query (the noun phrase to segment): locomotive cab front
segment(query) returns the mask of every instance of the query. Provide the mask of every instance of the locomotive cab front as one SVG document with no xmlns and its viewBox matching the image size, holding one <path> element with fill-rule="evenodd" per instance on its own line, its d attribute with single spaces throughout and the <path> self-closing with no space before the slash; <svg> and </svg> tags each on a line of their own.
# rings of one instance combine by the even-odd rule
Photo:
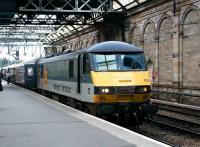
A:
<svg viewBox="0 0 200 147">
<path fill-rule="evenodd" d="M 93 64 L 91 66 L 91 73 L 92 81 L 94 85 L 94 91 L 93 102 L 98 104 L 98 109 L 99 113 L 106 114 L 110 114 L 114 113 L 118 111 L 126 111 L 135 112 L 139 108 L 141 108 L 141 104 L 145 103 L 149 101 L 150 86 L 149 73 L 146 67 L 145 57 L 143 52 L 108 52 L 104 53 L 100 52 L 91 53 L 91 60 Z"/>
</svg>

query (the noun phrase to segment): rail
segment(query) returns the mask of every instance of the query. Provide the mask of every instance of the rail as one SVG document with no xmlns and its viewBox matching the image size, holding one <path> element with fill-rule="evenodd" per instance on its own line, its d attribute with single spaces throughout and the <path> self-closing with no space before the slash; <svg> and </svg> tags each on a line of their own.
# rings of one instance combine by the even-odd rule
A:
<svg viewBox="0 0 200 147">
<path fill-rule="evenodd" d="M 174 129 L 179 131 L 184 132 L 188 134 L 194 135 L 200 137 L 200 124 L 190 122 L 173 118 L 167 116 L 157 115 L 159 114 L 155 115 L 154 119 L 150 121 L 152 122 L 150 123 L 152 123 L 161 127 L 163 127 L 167 128 L 171 130 L 175 130 Z"/>
</svg>

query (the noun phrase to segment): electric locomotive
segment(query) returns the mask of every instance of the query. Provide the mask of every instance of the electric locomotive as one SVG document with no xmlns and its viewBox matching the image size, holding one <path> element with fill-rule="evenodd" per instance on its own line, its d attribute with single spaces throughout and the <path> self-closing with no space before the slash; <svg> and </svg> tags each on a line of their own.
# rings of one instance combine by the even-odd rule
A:
<svg viewBox="0 0 200 147">
<path fill-rule="evenodd" d="M 67 54 L 39 60 L 38 65 L 38 88 L 45 92 L 51 93 L 52 96 L 59 96 L 59 98 L 63 98 L 67 104 L 95 115 L 102 116 L 106 116 L 117 115 L 120 119 L 133 118 L 139 123 L 142 122 L 143 116 L 146 115 L 156 113 L 157 108 L 149 103 L 150 83 L 149 74 L 146 65 L 144 50 L 127 43 L 116 41 L 108 41 L 106 42 L 99 43 L 89 48 L 72 53 Z"/>
</svg>

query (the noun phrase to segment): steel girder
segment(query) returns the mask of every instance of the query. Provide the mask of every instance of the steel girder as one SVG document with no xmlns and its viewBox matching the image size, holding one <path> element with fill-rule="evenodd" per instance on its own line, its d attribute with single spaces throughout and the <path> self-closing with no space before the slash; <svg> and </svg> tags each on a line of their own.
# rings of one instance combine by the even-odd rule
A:
<svg viewBox="0 0 200 147">
<path fill-rule="evenodd" d="M 102 13 L 110 11 L 112 11 L 112 0 L 18 0 L 17 2 L 19 6 L 19 13 L 25 13 L 30 12 L 39 14 L 50 13 L 48 14 L 67 13 Z"/>
<path fill-rule="evenodd" d="M 31 36 L 35 41 L 44 37 L 49 33 L 56 30 L 58 26 L 67 25 L 71 25 L 73 28 L 73 25 L 92 25 L 96 23 L 98 19 L 102 18 L 102 15 L 109 12 L 112 12 L 112 0 L 13 0 L 13 5 L 16 1 L 17 10 L 15 14 L 12 18 L 10 16 L 10 21 L 0 21 L 0 23 L 2 26 L 0 30 L 0 39 L 2 39 L 2 42 L 14 41 L 19 40 L 18 41 L 22 42 L 26 40 L 30 41 L 27 36 Z M 38 28 L 41 28 L 43 31 L 41 32 Z M 47 25 L 49 27 L 42 27 Z M 35 38 L 35 35 L 39 36 Z M 25 38 L 23 40 L 21 36 Z"/>
<path fill-rule="evenodd" d="M 8 43 L 21 42 L 26 42 L 24 43 L 31 42 L 37 42 L 41 39 L 39 38 L 29 38 L 18 37 L 14 38 L 9 38 L 9 42 L 7 39 L 8 38 L 0 38 L 0 43 L 7 43 L 10 44 Z"/>
<path fill-rule="evenodd" d="M 52 27 L 48 26 L 31 26 L 21 25 L 15 26 L 17 25 L 9 26 L 5 25 L 0 27 L 0 42 L 6 42 L 4 43 L 13 42 L 38 42 L 41 38 L 45 36 L 51 32 L 52 32 L 52 28 L 54 30 Z"/>
<path fill-rule="evenodd" d="M 95 23 L 97 19 L 105 13 L 112 12 L 113 12 L 112 5 L 113 7 L 113 0 L 17 0 L 18 8 L 18 12 L 10 22 L 12 24 L 24 24 L 45 25 L 45 24 L 50 25 L 90 25 Z"/>
<path fill-rule="evenodd" d="M 51 14 L 32 14 L 30 18 L 29 14 L 16 14 L 14 18 L 12 18 L 10 24 L 19 24 L 36 25 L 91 25 L 95 24 L 96 21 L 99 17 L 100 19 L 101 14 L 94 14 L 90 13 L 92 14 L 73 14 L 69 15 L 65 14 L 62 15 L 58 14 L 53 15 Z"/>
<path fill-rule="evenodd" d="M 106 14 L 121 13 L 126 14 L 129 7 L 128 6 L 136 3 L 139 5 L 141 2 L 138 0 L 131 0 L 133 1 L 128 0 L 122 1 L 124 0 L 13 0 L 13 6 L 16 1 L 16 9 L 15 13 L 11 19 L 7 21 L 0 21 L 0 24 L 8 25 L 4 30 L 0 30 L 0 38 L 4 38 L 5 35 L 7 35 L 3 41 L 6 41 L 12 38 L 16 38 L 21 35 L 24 36 L 24 40 L 30 36 L 33 34 L 32 39 L 37 34 L 41 42 L 48 42 L 55 41 L 55 38 L 62 38 L 75 32 L 79 32 L 85 28 L 85 26 L 97 24 L 96 23 L 103 20 L 103 18 Z M 64 31 L 61 29 L 59 29 L 59 26 L 65 26 L 68 31 Z M 47 36 L 51 31 L 55 32 L 48 36 Z M 37 28 L 41 28 L 42 32 Z M 70 26 L 74 29 L 69 29 Z M 119 6 L 116 8 L 116 4 Z M 78 25 L 80 27 L 74 27 Z M 19 41 L 24 41 L 20 39 L 19 39 Z M 9 25 L 11 23 L 11 28 Z"/>
<path fill-rule="evenodd" d="M 15 43 L 9 43 L 11 44 L 5 43 L 1 43 L 0 41 L 0 47 L 49 47 L 49 45 L 42 44 L 38 44 L 30 43 L 25 44 L 19 43 L 21 44 Z"/>
</svg>

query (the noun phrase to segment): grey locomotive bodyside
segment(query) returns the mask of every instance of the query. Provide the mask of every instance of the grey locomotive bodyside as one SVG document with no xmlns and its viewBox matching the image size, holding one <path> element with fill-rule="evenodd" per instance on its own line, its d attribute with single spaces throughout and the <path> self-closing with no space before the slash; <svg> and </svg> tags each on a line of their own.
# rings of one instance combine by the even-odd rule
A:
<svg viewBox="0 0 200 147">
<path fill-rule="evenodd" d="M 94 92 L 94 87 L 91 81 L 92 80 L 82 80 L 89 77 L 89 74 L 83 74 L 83 66 L 82 62 L 83 54 L 79 53 L 73 53 L 71 54 L 63 55 L 45 59 L 40 60 L 38 64 L 38 88 L 47 91 L 58 94 L 75 99 L 84 102 L 92 103 L 92 96 Z"/>
</svg>

